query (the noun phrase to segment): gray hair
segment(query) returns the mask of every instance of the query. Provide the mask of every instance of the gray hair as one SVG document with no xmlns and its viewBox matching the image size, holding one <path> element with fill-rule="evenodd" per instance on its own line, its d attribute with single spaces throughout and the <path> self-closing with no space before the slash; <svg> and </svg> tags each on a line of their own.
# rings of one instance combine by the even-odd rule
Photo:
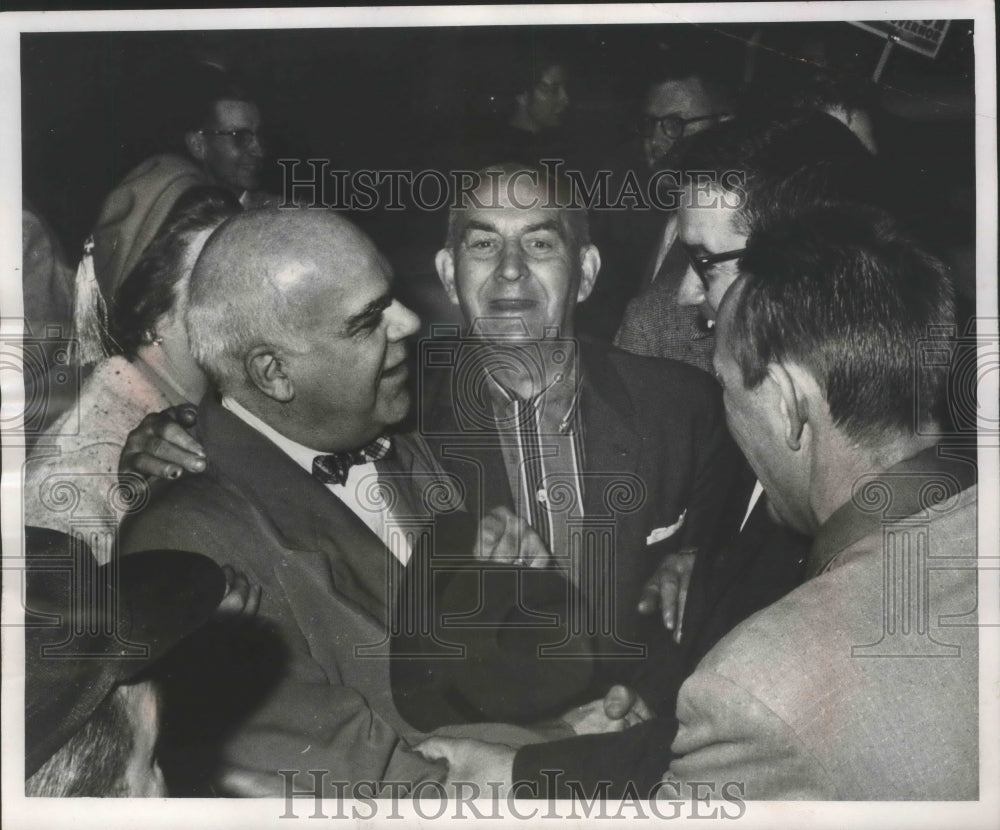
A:
<svg viewBox="0 0 1000 830">
<path fill-rule="evenodd" d="M 192 355 L 218 390 L 223 393 L 246 386 L 248 382 L 243 361 L 248 350 L 256 345 L 267 344 L 300 351 L 306 347 L 296 330 L 298 305 L 290 301 L 288 295 L 275 280 L 272 265 L 275 245 L 280 245 L 280 234 L 265 232 L 273 228 L 277 211 L 262 210 L 239 214 L 222 225 L 209 241 L 195 265 L 189 282 L 186 321 Z"/>
</svg>

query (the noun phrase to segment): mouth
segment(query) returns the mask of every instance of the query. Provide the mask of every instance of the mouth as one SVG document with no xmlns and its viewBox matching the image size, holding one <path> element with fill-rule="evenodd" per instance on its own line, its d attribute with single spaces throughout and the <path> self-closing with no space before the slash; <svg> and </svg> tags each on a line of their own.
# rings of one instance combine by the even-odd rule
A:
<svg viewBox="0 0 1000 830">
<path fill-rule="evenodd" d="M 513 313 L 526 311 L 535 308 L 538 304 L 535 300 L 524 298 L 503 298 L 489 301 L 489 309 L 494 312 L 502 314 L 505 313 Z"/>
<path fill-rule="evenodd" d="M 398 362 L 391 367 L 383 370 L 380 376 L 382 380 L 391 380 L 405 379 L 408 374 L 408 365 L 405 358 Z"/>
</svg>

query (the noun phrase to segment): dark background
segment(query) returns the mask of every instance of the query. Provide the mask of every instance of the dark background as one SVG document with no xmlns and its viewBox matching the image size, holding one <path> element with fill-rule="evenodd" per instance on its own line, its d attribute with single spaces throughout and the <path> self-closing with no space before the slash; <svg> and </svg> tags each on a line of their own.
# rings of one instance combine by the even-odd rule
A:
<svg viewBox="0 0 1000 830">
<path fill-rule="evenodd" d="M 657 25 L 221 31 L 205 32 L 115 32 L 24 34 L 21 39 L 23 192 L 52 224 L 73 263 L 97 215 L 101 201 L 126 172 L 151 153 L 180 149 L 169 102 L 181 68 L 200 54 L 217 52 L 250 81 L 275 139 L 271 157 L 330 159 L 331 168 L 354 170 L 363 168 L 448 169 L 465 143 L 488 131 L 502 114 L 519 67 L 533 51 L 552 48 L 569 53 L 574 62 L 570 132 L 586 156 L 597 159 L 630 138 L 647 68 L 652 59 L 679 47 L 693 50 L 736 86 L 742 80 L 748 40 L 759 28 L 764 44 L 757 51 L 761 74 L 781 73 L 796 65 L 795 44 L 819 32 L 839 70 L 871 76 L 884 41 L 844 23 L 809 24 Z M 935 61 L 897 47 L 883 76 L 883 88 L 920 99 L 967 101 L 959 107 L 899 108 L 879 116 L 879 139 L 886 164 L 899 168 L 918 198 L 974 187 L 973 58 L 971 22 L 955 22 Z M 427 274 L 444 229 L 443 216 L 375 211 L 357 217 L 404 275 Z M 971 201 L 940 211 L 939 219 L 961 236 L 975 233 Z M 280 168 L 271 163 L 265 189 L 281 191 Z"/>
</svg>

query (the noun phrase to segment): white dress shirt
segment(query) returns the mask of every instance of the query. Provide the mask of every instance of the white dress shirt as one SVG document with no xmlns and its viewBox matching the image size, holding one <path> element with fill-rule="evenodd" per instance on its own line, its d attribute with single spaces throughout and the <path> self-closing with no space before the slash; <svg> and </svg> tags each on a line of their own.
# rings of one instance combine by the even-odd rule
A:
<svg viewBox="0 0 1000 830">
<path fill-rule="evenodd" d="M 352 466 L 346 484 L 328 484 L 324 485 L 377 535 L 403 565 L 407 563 L 412 552 L 409 535 L 400 531 L 384 498 L 383 491 L 378 485 L 378 476 L 375 461 Z M 234 414 L 277 446 L 311 476 L 314 457 L 325 453 L 302 445 L 281 434 L 230 397 L 222 396 L 222 406 Z"/>
</svg>

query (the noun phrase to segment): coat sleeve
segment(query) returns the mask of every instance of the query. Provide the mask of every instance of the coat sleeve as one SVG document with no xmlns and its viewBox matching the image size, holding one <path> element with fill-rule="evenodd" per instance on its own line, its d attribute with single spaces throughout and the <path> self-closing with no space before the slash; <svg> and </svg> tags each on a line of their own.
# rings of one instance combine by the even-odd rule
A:
<svg viewBox="0 0 1000 830">
<path fill-rule="evenodd" d="M 316 661 L 297 615 L 282 590 L 282 574 L 263 549 L 265 532 L 230 504 L 190 490 L 180 504 L 168 498 L 160 500 L 123 524 L 120 540 L 121 554 L 154 547 L 193 550 L 244 572 L 249 580 L 262 586 L 261 608 L 256 618 L 216 618 L 210 626 L 194 635 L 168 667 L 168 695 L 172 695 L 173 716 L 165 723 L 164 738 L 189 780 L 197 769 L 209 781 L 222 765 L 230 764 L 274 777 L 279 790 L 285 784 L 279 770 L 295 770 L 294 787 L 308 792 L 315 787 L 310 771 L 321 771 L 325 797 L 337 796 L 337 783 L 382 785 L 405 781 L 406 790 L 423 781 L 444 781 L 444 767 L 415 753 L 357 689 L 348 686 L 335 668 Z M 330 637 L 336 637 L 336 621 L 330 623 Z"/>
<path fill-rule="evenodd" d="M 689 788 L 693 794 L 703 781 L 714 784 L 717 792 L 724 785 L 738 788 L 746 800 L 830 800 L 838 797 L 830 775 L 793 729 L 757 697 L 739 684 L 709 668 L 700 668 L 682 685 L 677 704 L 678 732 L 671 748 L 674 759 L 664 777 L 676 787 Z"/>
</svg>

